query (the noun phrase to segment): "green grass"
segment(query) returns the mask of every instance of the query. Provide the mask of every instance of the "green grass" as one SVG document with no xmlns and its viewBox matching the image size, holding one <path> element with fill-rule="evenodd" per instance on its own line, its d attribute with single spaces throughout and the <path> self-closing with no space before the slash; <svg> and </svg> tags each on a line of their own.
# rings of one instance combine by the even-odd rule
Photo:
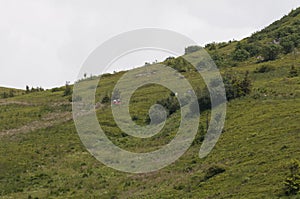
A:
<svg viewBox="0 0 300 199">
<path fill-rule="evenodd" d="M 206 127 L 206 115 L 209 111 L 201 112 L 200 125 L 196 140 L 189 150 L 179 159 L 170 165 L 158 171 L 144 174 L 131 174 L 118 171 L 107 167 L 95 159 L 82 144 L 78 135 L 73 121 L 69 118 L 71 114 L 71 104 L 68 96 L 63 96 L 63 91 L 46 91 L 26 94 L 23 90 L 14 97 L 0 100 L 0 198 L 7 198 L 158 198 L 299 198 L 299 195 L 288 197 L 283 194 L 283 183 L 289 172 L 288 165 L 291 159 L 300 159 L 300 127 L 299 123 L 300 113 L 300 77 L 288 78 L 290 67 L 294 63 L 299 73 L 300 56 L 288 55 L 281 54 L 278 60 L 258 64 L 256 59 L 252 59 L 238 63 L 236 67 L 229 66 L 220 68 L 222 74 L 232 72 L 242 77 L 246 71 L 250 71 L 250 78 L 253 84 L 251 95 L 233 100 L 228 103 L 226 120 L 224 130 L 217 144 L 210 154 L 202 160 L 198 156 L 201 145 L 200 141 Z M 155 150 L 171 141 L 178 129 L 180 118 L 180 112 L 171 115 L 162 131 L 158 134 L 148 139 L 139 139 L 125 134 L 115 125 L 109 104 L 102 104 L 97 111 L 98 120 L 108 137 L 117 145 L 127 150 L 137 152 L 143 152 Z M 150 107 L 159 100 L 169 96 L 170 90 L 157 85 L 148 85 L 138 89 L 131 98 L 130 109 L 131 117 L 135 116 L 138 124 L 144 125 Z M 106 94 L 110 95 L 115 84 L 125 72 L 121 72 L 103 77 L 97 88 L 96 97 L 96 102 L 100 102 Z M 188 71 L 182 73 L 194 88 L 203 88 L 205 85 L 200 75 L 194 71 Z M 237 42 L 233 42 L 217 50 L 222 54 L 230 54 L 234 49 Z M 267 65 L 273 69 L 262 74 L 255 71 L 263 65 Z M 191 61 L 197 63 L 200 54 L 197 52 L 187 55 Z M 0 88 L 0 93 L 11 90 L 4 88 Z M 88 85 L 89 79 L 81 83 Z"/>
</svg>

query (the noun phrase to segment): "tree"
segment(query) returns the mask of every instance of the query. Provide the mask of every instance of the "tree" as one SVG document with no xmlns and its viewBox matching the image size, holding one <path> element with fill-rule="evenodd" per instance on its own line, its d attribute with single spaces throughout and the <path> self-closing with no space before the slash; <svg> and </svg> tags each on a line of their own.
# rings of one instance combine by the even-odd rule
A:
<svg viewBox="0 0 300 199">
<path fill-rule="evenodd" d="M 68 96 L 72 94 L 72 90 L 70 84 L 69 86 L 69 82 L 66 82 L 64 94 L 64 96 Z"/>
<path fill-rule="evenodd" d="M 226 92 L 226 94 L 227 100 L 231 100 L 237 98 L 250 94 L 251 90 L 251 81 L 249 77 L 249 73 L 248 70 L 245 74 L 243 79 L 242 80 L 235 75 L 236 74 L 229 73 L 225 74 L 225 75 L 223 79 Z"/>
<path fill-rule="evenodd" d="M 281 49 L 280 46 L 272 44 L 270 45 L 264 46 L 262 50 L 262 56 L 264 57 L 264 61 L 271 61 L 277 59 L 277 58 L 279 54 Z"/>
<path fill-rule="evenodd" d="M 255 42 L 257 43 L 253 43 L 245 45 L 244 49 L 248 51 L 250 55 L 250 57 L 253 57 L 259 55 L 261 51 L 261 47 L 259 43 Z"/>
<path fill-rule="evenodd" d="M 157 101 L 157 104 L 159 104 L 165 107 L 168 111 L 168 116 L 173 114 L 174 113 L 178 110 L 180 109 L 180 105 L 175 95 L 174 96 L 172 92 L 171 92 L 168 98 Z"/>
<path fill-rule="evenodd" d="M 235 50 L 232 54 L 232 56 L 233 60 L 238 61 L 243 61 L 247 60 L 250 56 L 250 54 L 247 50 L 243 49 L 239 49 Z"/>
<path fill-rule="evenodd" d="M 28 85 L 26 85 L 26 93 L 29 93 L 30 91 L 30 89 Z"/>
<path fill-rule="evenodd" d="M 218 49 L 217 48 L 216 44 L 214 41 L 213 43 L 207 44 L 205 46 L 206 49 L 210 50 L 210 51 Z"/>
<path fill-rule="evenodd" d="M 246 71 L 244 78 L 241 83 L 240 85 L 241 87 L 242 92 L 243 90 L 243 94 L 244 96 L 250 94 L 251 90 L 251 88 L 252 84 L 250 79 L 249 76 L 249 71 Z"/>
<path fill-rule="evenodd" d="M 280 43 L 281 47 L 282 45 L 283 51 L 285 54 L 291 53 L 294 49 L 295 47 L 295 44 L 292 39 L 292 37 L 285 37 L 285 39 L 284 37 Z"/>
</svg>

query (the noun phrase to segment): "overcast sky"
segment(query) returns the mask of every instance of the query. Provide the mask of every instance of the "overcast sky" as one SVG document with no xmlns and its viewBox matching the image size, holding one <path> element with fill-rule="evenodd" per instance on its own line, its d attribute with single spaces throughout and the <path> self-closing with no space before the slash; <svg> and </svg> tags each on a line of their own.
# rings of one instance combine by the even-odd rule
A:
<svg viewBox="0 0 300 199">
<path fill-rule="evenodd" d="M 226 41 L 250 36 L 253 32 L 261 29 L 290 12 L 290 10 L 300 5 L 300 0 L 263 0 L 259 1 L 247 0 L 137 0 L 104 1 L 100 0 L 25 0 L 0 0 L 0 86 L 23 88 L 27 85 L 32 86 L 41 86 L 45 88 L 63 85 L 67 81 L 73 82 L 76 78 L 82 64 L 91 52 L 103 42 L 112 37 L 123 32 L 140 28 L 151 27 L 169 29 L 186 35 L 201 45 L 214 41 Z M 125 67 L 135 63 L 133 56 L 127 58 Z M 155 52 L 151 56 L 142 58 L 146 61 L 154 61 Z M 166 55 L 156 55 L 160 58 Z"/>
</svg>

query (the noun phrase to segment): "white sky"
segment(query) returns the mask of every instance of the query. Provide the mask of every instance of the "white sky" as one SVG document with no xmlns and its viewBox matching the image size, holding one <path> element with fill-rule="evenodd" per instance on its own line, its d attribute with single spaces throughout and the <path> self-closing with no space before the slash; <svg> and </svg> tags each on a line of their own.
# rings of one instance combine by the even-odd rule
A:
<svg viewBox="0 0 300 199">
<path fill-rule="evenodd" d="M 121 0 L 117 1 L 89 0 L 0 0 L 0 86 L 23 88 L 27 85 L 32 86 L 41 86 L 45 88 L 63 85 L 67 81 L 73 82 L 76 78 L 82 63 L 95 48 L 108 39 L 123 32 L 135 29 L 149 27 L 162 28 L 176 31 L 189 37 L 201 45 L 214 41 L 227 41 L 233 39 L 241 39 L 279 19 L 284 15 L 289 13 L 291 9 L 300 6 L 300 0 L 263 0 L 259 1 L 247 0 L 180 0 Z M 149 53 L 149 56 L 144 55 L 143 60 L 138 62 L 153 61 L 157 58 L 162 59 L 166 54 Z M 119 69 L 137 64 L 135 56 L 127 57 Z"/>
</svg>

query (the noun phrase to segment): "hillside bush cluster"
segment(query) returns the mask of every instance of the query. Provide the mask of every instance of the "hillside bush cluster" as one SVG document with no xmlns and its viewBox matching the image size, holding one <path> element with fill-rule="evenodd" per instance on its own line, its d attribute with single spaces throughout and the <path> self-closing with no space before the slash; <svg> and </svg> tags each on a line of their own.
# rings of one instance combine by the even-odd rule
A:
<svg viewBox="0 0 300 199">
<path fill-rule="evenodd" d="M 15 95 L 15 91 L 11 89 L 11 90 L 8 91 L 10 92 L 6 92 L 4 91 L 1 95 L 0 94 L 1 98 L 5 99 L 6 98 L 14 97 Z"/>
<path fill-rule="evenodd" d="M 285 195 L 289 196 L 291 195 L 295 195 L 299 193 L 300 193 L 300 162 L 297 160 L 292 160 L 289 166 L 289 172 L 290 172 L 289 176 L 285 179 L 284 184 L 284 189 Z"/>
<path fill-rule="evenodd" d="M 35 87 L 37 88 L 32 87 L 30 88 L 27 84 L 26 87 L 26 91 L 24 92 L 28 93 L 39 92 L 41 92 L 45 90 L 41 87 Z"/>
</svg>

